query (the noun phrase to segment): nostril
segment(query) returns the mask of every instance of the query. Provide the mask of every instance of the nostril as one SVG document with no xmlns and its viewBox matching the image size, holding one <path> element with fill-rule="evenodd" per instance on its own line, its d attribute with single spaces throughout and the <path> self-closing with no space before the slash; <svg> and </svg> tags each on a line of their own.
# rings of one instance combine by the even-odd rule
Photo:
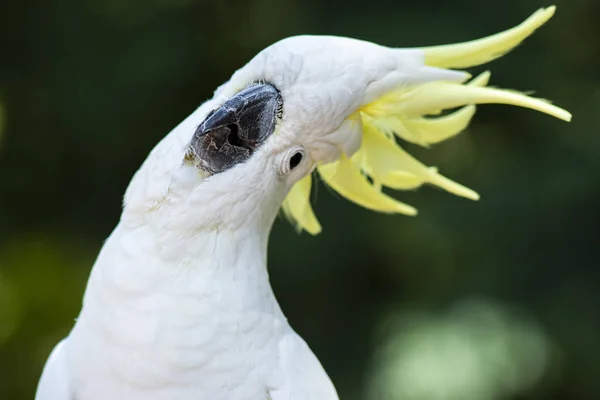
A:
<svg viewBox="0 0 600 400">
<path fill-rule="evenodd" d="M 226 127 L 230 130 L 230 132 L 227 139 L 229 144 L 233 145 L 234 146 L 241 146 L 240 141 L 239 134 L 238 136 L 239 130 L 237 124 L 231 124 Z"/>
</svg>

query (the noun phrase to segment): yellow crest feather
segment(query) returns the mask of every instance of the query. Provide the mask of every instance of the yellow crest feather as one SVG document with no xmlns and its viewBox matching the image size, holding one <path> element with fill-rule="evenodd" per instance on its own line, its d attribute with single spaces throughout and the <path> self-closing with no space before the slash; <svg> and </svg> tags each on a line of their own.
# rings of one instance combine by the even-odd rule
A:
<svg viewBox="0 0 600 400">
<path fill-rule="evenodd" d="M 556 10 L 555 5 L 550 7 L 539 9 L 525 21 L 519 25 L 503 32 L 480 39 L 462 43 L 428 47 L 422 48 L 425 52 L 425 61 L 427 65 L 445 68 L 461 69 L 484 64 L 502 56 L 510 51 L 517 46 L 551 18 L 554 14 Z"/>
<path fill-rule="evenodd" d="M 313 211 L 310 202 L 310 197 L 312 182 L 312 176 L 309 174 L 294 185 L 288 194 L 283 204 L 282 208 L 285 215 L 293 222 L 295 222 L 299 230 L 305 230 L 313 235 L 319 234 L 322 228 Z"/>
<path fill-rule="evenodd" d="M 344 156 L 333 163 L 317 166 L 318 173 L 325 183 L 344 197 L 366 208 L 381 212 L 417 215 L 417 210 L 388 196 L 381 191 L 384 187 L 402 190 L 415 189 L 425 183 L 437 186 L 453 194 L 475 200 L 480 199 L 477 193 L 439 174 L 436 168 L 426 166 L 411 156 L 398 144 L 396 137 L 426 147 L 453 137 L 466 128 L 475 112 L 475 105 L 490 103 L 506 104 L 533 109 L 566 121 L 571 121 L 571 114 L 545 100 L 531 97 L 519 92 L 487 87 L 490 77 L 490 72 L 485 72 L 467 83 L 437 81 L 395 90 L 360 108 L 350 117 L 360 119 L 363 125 L 363 139 L 360 149 L 350 158 Z M 503 55 L 516 46 L 552 17 L 555 11 L 555 6 L 539 10 L 519 26 L 489 37 L 465 43 L 424 48 L 426 65 L 447 68 L 464 68 L 485 63 Z M 283 205 L 284 213 L 302 229 L 312 234 L 318 233 L 321 229 L 310 204 L 311 177 L 307 176 L 293 187 Z M 449 114 L 433 117 L 443 111 L 459 107 L 463 107 Z"/>
</svg>

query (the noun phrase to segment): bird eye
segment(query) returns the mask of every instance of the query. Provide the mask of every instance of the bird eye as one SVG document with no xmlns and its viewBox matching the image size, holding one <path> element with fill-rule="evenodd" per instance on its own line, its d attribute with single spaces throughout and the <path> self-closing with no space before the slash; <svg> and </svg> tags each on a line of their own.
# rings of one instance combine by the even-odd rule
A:
<svg viewBox="0 0 600 400">
<path fill-rule="evenodd" d="M 301 151 L 297 151 L 290 159 L 289 164 L 289 169 L 292 170 L 299 165 L 303 158 L 303 154 Z"/>
<path fill-rule="evenodd" d="M 304 158 L 305 154 L 304 150 L 301 146 L 297 146 L 287 152 L 287 154 L 282 161 L 281 168 L 281 172 L 286 175 L 300 165 Z"/>
</svg>

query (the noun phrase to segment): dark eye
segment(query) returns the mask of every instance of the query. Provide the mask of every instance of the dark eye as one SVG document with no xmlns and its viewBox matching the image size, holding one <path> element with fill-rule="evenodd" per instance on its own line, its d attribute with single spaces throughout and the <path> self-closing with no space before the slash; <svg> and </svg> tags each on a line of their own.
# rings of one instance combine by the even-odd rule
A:
<svg viewBox="0 0 600 400">
<path fill-rule="evenodd" d="M 300 164 L 303 158 L 303 156 L 302 152 L 297 152 L 290 158 L 289 165 L 289 169 L 292 170 Z"/>
</svg>

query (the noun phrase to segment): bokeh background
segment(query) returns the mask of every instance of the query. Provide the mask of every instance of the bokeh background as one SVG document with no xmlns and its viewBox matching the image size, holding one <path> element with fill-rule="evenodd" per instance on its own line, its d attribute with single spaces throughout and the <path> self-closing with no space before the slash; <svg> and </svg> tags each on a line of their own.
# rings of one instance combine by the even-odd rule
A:
<svg viewBox="0 0 600 400">
<path fill-rule="evenodd" d="M 420 209 L 418 218 L 381 215 L 359 208 L 319 185 L 314 206 L 325 230 L 317 237 L 296 233 L 282 217 L 276 224 L 270 245 L 270 270 L 273 287 L 291 323 L 316 352 L 344 399 L 469 400 L 600 399 L 600 205 L 600 2 L 596 0 L 557 0 L 558 12 L 552 21 L 511 54 L 473 72 L 491 69 L 493 85 L 536 91 L 573 112 L 574 122 L 567 124 L 535 112 L 504 106 L 481 106 L 470 128 L 456 138 L 427 150 L 406 146 L 428 164 L 437 165 L 445 174 L 481 192 L 482 201 L 471 202 L 428 187 L 397 196 Z M 517 24 L 547 2 L 532 0 L 475 1 L 471 0 L 325 0 L 196 1 L 192 0 L 31 0 L 2 2 L 0 20 L 0 399 L 31 399 L 44 362 L 54 344 L 68 333 L 80 308 L 86 278 L 100 247 L 119 219 L 122 195 L 131 177 L 154 144 L 262 48 L 283 37 L 306 33 L 351 36 L 390 46 L 421 46 L 468 40 L 500 31 Z"/>
</svg>

